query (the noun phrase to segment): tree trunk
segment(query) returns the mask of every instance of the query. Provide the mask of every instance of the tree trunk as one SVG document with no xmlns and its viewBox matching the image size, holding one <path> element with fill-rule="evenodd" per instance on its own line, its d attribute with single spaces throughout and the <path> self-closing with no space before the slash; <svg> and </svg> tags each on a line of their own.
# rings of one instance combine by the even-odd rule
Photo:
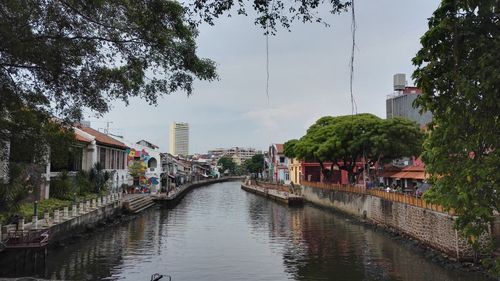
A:
<svg viewBox="0 0 500 281">
<path fill-rule="evenodd" d="M 323 163 L 322 161 L 318 161 L 320 165 L 320 171 L 321 175 L 320 176 L 322 175 L 322 181 L 320 178 L 320 182 L 326 182 L 327 177 L 326 170 L 324 167 Z"/>
</svg>

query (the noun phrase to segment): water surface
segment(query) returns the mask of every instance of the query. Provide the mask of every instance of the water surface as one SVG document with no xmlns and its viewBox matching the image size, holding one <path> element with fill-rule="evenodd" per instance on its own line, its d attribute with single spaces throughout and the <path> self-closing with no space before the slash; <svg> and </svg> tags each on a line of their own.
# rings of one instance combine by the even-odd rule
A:
<svg viewBox="0 0 500 281">
<path fill-rule="evenodd" d="M 50 249 L 45 266 L 39 259 L 35 270 L 32 258 L 26 263 L 13 259 L 0 258 L 0 276 L 7 277 L 34 275 L 54 279 L 87 280 L 149 280 L 153 273 L 169 274 L 174 281 L 189 280 L 223 281 L 228 280 L 437 280 L 486 280 L 481 275 L 446 269 L 429 261 L 423 256 L 382 234 L 350 221 L 347 217 L 308 204 L 299 208 L 291 208 L 241 190 L 238 182 L 226 182 L 198 188 L 190 193 L 173 209 L 153 209 L 146 212 L 133 221 L 112 227 L 62 248 Z"/>
</svg>

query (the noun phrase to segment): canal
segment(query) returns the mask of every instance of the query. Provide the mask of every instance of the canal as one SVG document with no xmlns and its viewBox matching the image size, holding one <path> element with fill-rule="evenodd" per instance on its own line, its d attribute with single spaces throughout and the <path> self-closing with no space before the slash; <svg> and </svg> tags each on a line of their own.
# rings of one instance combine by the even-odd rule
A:
<svg viewBox="0 0 500 281">
<path fill-rule="evenodd" d="M 14 259 L 6 262 L 5 257 L 0 262 L 0 277 L 13 277 L 33 275 L 49 279 L 90 280 L 149 280 L 153 273 L 169 274 L 174 281 L 187 280 L 223 281 L 228 280 L 437 280 L 485 280 L 481 275 L 443 268 L 384 234 L 352 222 L 348 217 L 307 204 L 299 208 L 291 208 L 241 190 L 238 182 L 226 182 L 198 188 L 189 193 L 174 209 L 151 209 L 130 222 L 107 228 L 86 238 L 77 240 L 56 249 L 50 249 L 46 264 L 39 260 L 36 269 L 31 261 L 25 264 Z"/>
</svg>

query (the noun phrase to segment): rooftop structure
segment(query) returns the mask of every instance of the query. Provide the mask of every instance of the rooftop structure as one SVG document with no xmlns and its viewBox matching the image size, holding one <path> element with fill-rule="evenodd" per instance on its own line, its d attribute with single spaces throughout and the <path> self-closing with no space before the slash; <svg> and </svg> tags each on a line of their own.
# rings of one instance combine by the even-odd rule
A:
<svg viewBox="0 0 500 281">
<path fill-rule="evenodd" d="M 411 86 L 406 86 L 405 74 L 394 74 L 394 93 L 387 96 L 386 103 L 386 118 L 399 117 L 403 117 L 416 122 L 422 127 L 426 126 L 430 122 L 432 121 L 432 114 L 429 112 L 420 113 L 420 108 L 414 108 L 413 106 L 414 102 L 417 98 L 422 92 L 419 88 Z"/>
</svg>

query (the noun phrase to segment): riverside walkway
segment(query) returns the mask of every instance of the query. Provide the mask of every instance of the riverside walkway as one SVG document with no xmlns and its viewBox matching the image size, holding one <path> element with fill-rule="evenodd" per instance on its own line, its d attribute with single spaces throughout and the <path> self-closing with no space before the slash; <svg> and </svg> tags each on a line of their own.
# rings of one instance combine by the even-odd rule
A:
<svg viewBox="0 0 500 281">
<path fill-rule="evenodd" d="M 252 184 L 252 180 L 248 180 L 241 184 L 241 188 L 246 191 L 260 195 L 282 203 L 289 205 L 301 205 L 304 201 L 302 196 L 278 189 L 277 186 L 270 185 L 260 186 L 256 184 L 258 183 Z"/>
</svg>

